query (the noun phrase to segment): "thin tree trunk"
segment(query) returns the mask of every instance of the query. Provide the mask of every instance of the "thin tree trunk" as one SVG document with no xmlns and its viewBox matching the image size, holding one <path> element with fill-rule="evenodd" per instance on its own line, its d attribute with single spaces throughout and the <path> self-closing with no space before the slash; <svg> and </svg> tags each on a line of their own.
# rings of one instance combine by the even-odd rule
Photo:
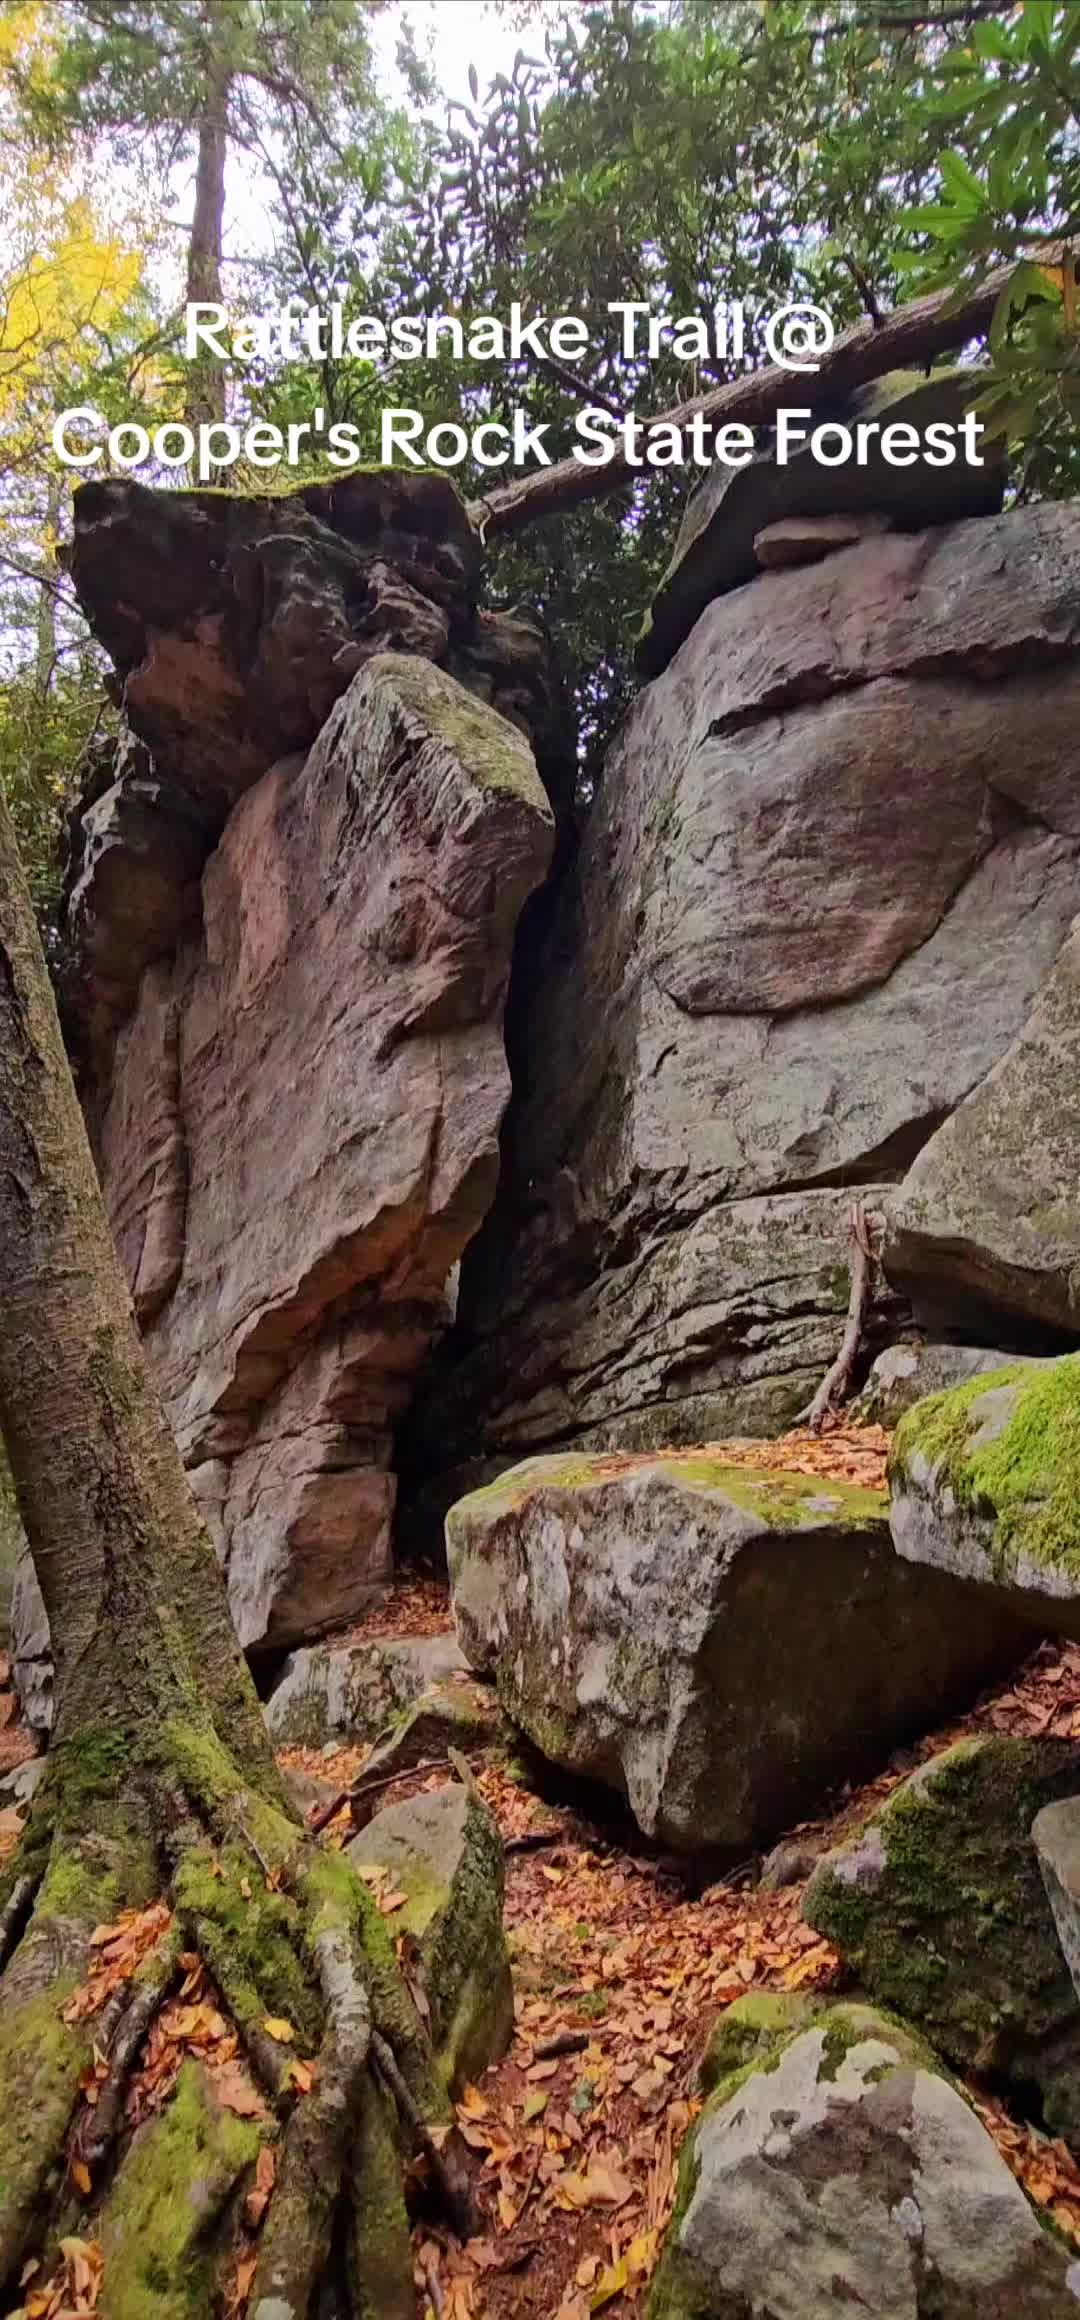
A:
<svg viewBox="0 0 1080 2320">
<path fill-rule="evenodd" d="M 35 691 L 42 702 L 47 696 L 55 664 L 57 643 L 54 545 L 59 522 L 63 485 L 62 475 L 58 467 L 49 473 L 46 489 L 46 503 L 41 554 L 42 574 L 36 620 L 35 663 Z"/>
<path fill-rule="evenodd" d="M 187 255 L 186 296 L 189 303 L 221 300 L 222 291 L 223 226 L 228 135 L 228 109 L 232 75 L 224 39 L 225 27 L 218 7 L 208 9 L 207 58 L 204 100 L 200 116 L 194 210 Z M 190 377 L 185 416 L 189 426 L 220 420 L 225 416 L 225 382 L 222 364 L 205 352 Z"/>
<path fill-rule="evenodd" d="M 705 395 L 661 412 L 641 415 L 648 426 L 687 425 L 700 413 L 716 428 L 727 423 L 766 425 L 782 407 L 811 407 L 860 386 L 894 368 L 923 364 L 950 348 L 961 346 L 987 329 L 999 297 L 1014 271 L 1008 267 L 996 270 L 977 291 L 960 300 L 951 293 L 938 293 L 900 308 L 879 324 L 864 320 L 841 335 L 814 373 L 798 373 L 773 364 L 727 383 Z M 634 473 L 620 444 L 606 466 L 591 466 L 570 458 L 507 484 L 470 503 L 469 513 L 486 538 L 512 536 L 544 517 L 559 514 L 623 488 Z"/>
<path fill-rule="evenodd" d="M 48 1612 L 57 1664 L 58 1733 L 91 1725 L 133 1729 L 148 1715 L 160 1717 L 197 1672 L 216 1727 L 235 1754 L 273 1771 L 262 1720 L 233 1632 L 217 1558 L 192 1501 L 177 1449 L 150 1377 L 124 1277 L 108 1230 L 84 1125 L 66 1058 L 40 940 L 7 809 L 0 796 L 0 1417 L 20 1511 Z"/>
</svg>

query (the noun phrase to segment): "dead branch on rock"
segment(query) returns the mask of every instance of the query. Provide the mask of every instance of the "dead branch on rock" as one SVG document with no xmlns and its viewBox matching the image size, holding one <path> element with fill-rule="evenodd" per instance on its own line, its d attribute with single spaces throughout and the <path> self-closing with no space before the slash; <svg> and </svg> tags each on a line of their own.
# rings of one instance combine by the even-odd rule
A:
<svg viewBox="0 0 1080 2320">
<path fill-rule="evenodd" d="M 809 1404 L 798 1416 L 795 1423 L 806 1425 L 812 1432 L 819 1433 L 828 1414 L 845 1400 L 862 1338 L 866 1309 L 871 1293 L 875 1255 L 863 1202 L 855 1201 L 850 1214 L 850 1228 L 852 1252 L 849 1299 L 846 1323 L 839 1351 Z"/>
</svg>

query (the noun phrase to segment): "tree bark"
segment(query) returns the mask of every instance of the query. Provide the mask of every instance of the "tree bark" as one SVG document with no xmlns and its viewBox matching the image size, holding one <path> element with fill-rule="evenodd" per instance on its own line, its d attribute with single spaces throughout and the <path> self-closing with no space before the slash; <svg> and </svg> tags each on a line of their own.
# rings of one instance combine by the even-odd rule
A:
<svg viewBox="0 0 1080 2320">
<path fill-rule="evenodd" d="M 225 41 L 226 25 L 214 5 L 207 11 L 206 71 L 203 104 L 200 112 L 194 210 L 187 254 L 186 297 L 189 303 L 221 300 L 222 290 L 223 230 L 229 103 L 233 77 Z M 217 421 L 225 416 L 225 382 L 222 364 L 204 352 L 191 373 L 184 417 L 190 426 Z"/>
<path fill-rule="evenodd" d="M 0 1416 L 18 1503 L 50 1620 L 57 1665 L 58 1731 L 92 1722 L 131 1730 L 186 1688 L 195 1667 L 221 1737 L 256 1769 L 272 1765 L 255 1694 L 233 1634 L 217 1558 L 193 1503 L 175 1443 L 147 1369 L 126 1282 L 110 1236 L 9 815 L 0 799 Z"/>
<path fill-rule="evenodd" d="M 102 2308 L 170 2320 L 178 2309 L 175 2271 L 195 2214 L 204 2220 L 183 2261 L 206 2273 L 197 2291 L 185 2274 L 184 2309 L 217 2310 L 237 2244 L 230 2230 L 261 2147 L 274 2144 L 277 2180 L 263 2227 L 251 2320 L 306 2320 L 344 2223 L 354 2287 L 336 2306 L 350 2320 L 372 2311 L 371 2280 L 385 2276 L 402 2313 L 413 2297 L 401 2173 L 415 2145 L 435 2150 L 460 2218 L 447 2087 L 375 1906 L 349 1864 L 310 1839 L 285 1800 L 253 1687 L 233 1634 L 221 1575 L 150 1375 L 97 1183 L 9 815 L 0 793 L 0 1417 L 21 1514 L 49 1615 L 57 1667 L 57 1717 L 52 1748 L 19 1850 L 0 1872 L 0 2283 L 11 2299 L 28 2256 L 62 2272 L 73 2226 L 106 2250 Z M 270 2101 L 256 2125 L 220 2148 L 219 2211 L 203 2214 L 207 2183 L 199 2136 L 220 2134 L 218 2100 L 198 2061 L 186 2062 L 160 2126 L 161 2181 L 151 2201 L 138 2188 L 150 2159 L 125 2128 L 125 2086 L 177 1972 L 205 1974 Z M 102 1927 L 147 1920 L 153 1947 L 131 1966 L 125 1988 L 94 1993 Z M 389 2195 L 403 2227 L 387 2237 L 378 2224 Z M 291 2083 L 293 2054 L 312 2057 L 305 2088 Z M 383 2096 L 389 2055 L 398 2115 Z M 108 2068 L 98 2117 L 96 2058 Z M 371 2181 L 359 2154 L 375 2151 Z"/>
<path fill-rule="evenodd" d="M 978 290 L 959 300 L 952 293 L 938 293 L 900 308 L 878 325 L 867 319 L 842 334 L 814 373 L 800 373 L 772 364 L 685 403 L 645 417 L 648 427 L 673 424 L 685 427 L 701 413 L 717 428 L 730 422 L 754 426 L 769 423 L 782 406 L 810 407 L 848 392 L 894 368 L 922 364 L 986 331 L 1013 270 L 1003 267 L 992 273 Z M 469 512 L 485 539 L 513 536 L 540 519 L 564 512 L 623 488 L 635 472 L 620 444 L 606 466 L 591 466 L 570 458 L 503 486 L 469 504 Z"/>
</svg>

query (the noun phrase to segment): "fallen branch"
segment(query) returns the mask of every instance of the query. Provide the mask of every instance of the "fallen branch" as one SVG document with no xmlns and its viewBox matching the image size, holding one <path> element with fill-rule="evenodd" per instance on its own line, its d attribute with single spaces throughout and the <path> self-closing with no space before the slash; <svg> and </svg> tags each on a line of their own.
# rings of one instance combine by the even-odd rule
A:
<svg viewBox="0 0 1080 2320">
<path fill-rule="evenodd" d="M 109 2075 L 98 2096 L 91 2125 L 83 2144 L 82 2157 L 92 2169 L 104 2158 L 117 2131 L 131 2070 L 178 1970 L 182 1938 L 175 1924 L 143 1968 L 142 1976 L 119 2021 L 108 2050 Z"/>
<path fill-rule="evenodd" d="M 17 1879 L 0 1914 L 0 1966 L 4 1965 L 37 1889 L 37 1880 L 32 1876 L 26 1875 Z"/>
<path fill-rule="evenodd" d="M 449 1760 L 444 1756 L 401 1767 L 391 1773 L 367 1781 L 362 1774 L 351 1787 L 342 1790 L 314 1815 L 308 1825 L 310 1835 L 318 1835 L 345 1805 L 351 1805 L 390 1787 L 405 1778 L 445 1768 Z"/>
<path fill-rule="evenodd" d="M 793 401 L 808 407 L 846 393 L 895 368 L 917 367 L 985 332 L 1014 269 L 1002 266 L 965 297 L 942 291 L 909 303 L 878 322 L 868 318 L 842 333 L 814 373 L 799 373 L 774 364 L 746 374 L 692 400 L 644 418 L 646 427 L 688 426 L 699 413 L 718 427 L 730 422 L 762 426 Z M 505 485 L 470 503 L 469 513 L 484 539 L 513 535 L 538 520 L 613 493 L 634 476 L 624 445 L 616 444 L 611 460 L 599 467 L 570 458 Z"/>
<path fill-rule="evenodd" d="M 546 2060 L 559 2058 L 585 2050 L 590 2042 L 590 2034 L 586 2032 L 566 2031 L 552 2036 L 540 2042 L 534 2049 L 534 2060 Z"/>
<path fill-rule="evenodd" d="M 858 1201 L 852 1206 L 850 1224 L 852 1255 L 847 1319 L 839 1351 L 806 1409 L 798 1414 L 795 1424 L 804 1424 L 813 1432 L 819 1432 L 830 1409 L 844 1402 L 859 1349 L 872 1282 L 874 1255 L 863 1203 Z"/>
<path fill-rule="evenodd" d="M 456 2179 L 400 2070 L 388 2041 L 374 2029 L 371 2036 L 372 2056 L 379 2075 L 395 2102 L 403 2122 L 411 2132 L 415 2143 L 428 2160 L 445 2212 L 454 2230 L 462 2241 L 467 2240 L 474 2228 L 474 2218 L 465 2180 Z"/>
</svg>

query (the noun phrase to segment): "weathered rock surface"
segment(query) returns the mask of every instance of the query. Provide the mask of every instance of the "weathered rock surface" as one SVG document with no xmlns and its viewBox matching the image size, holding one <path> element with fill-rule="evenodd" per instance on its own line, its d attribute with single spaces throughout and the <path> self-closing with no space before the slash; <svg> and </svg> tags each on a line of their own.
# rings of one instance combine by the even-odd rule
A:
<svg viewBox="0 0 1080 2320">
<path fill-rule="evenodd" d="M 894 1441 L 890 1462 L 891 1528 L 900 1556 L 972 1584 L 971 1591 L 1029 1618 L 1040 1632 L 1080 1637 L 1080 1354 L 1039 1363 L 1012 1365 L 985 1379 L 977 1378 L 917 1405 L 902 1421 Z"/>
<path fill-rule="evenodd" d="M 348 1857 L 363 1875 L 382 1877 L 386 1887 L 407 1897 L 392 1919 L 396 1932 L 409 1935 L 418 1946 L 414 1973 L 429 2008 L 429 2024 L 436 2055 L 453 2094 L 506 2050 L 513 2024 L 513 1995 L 502 1918 L 504 1875 L 502 1845 L 495 1823 L 480 1799 L 459 1782 L 383 1809 L 347 1847 Z"/>
<path fill-rule="evenodd" d="M 634 1448 L 780 1429 L 805 1404 L 838 1346 L 846 1306 L 850 1188 L 881 1208 L 935 1128 L 985 1079 L 1019 1034 L 1080 904 L 1080 509 L 1059 504 L 910 534 L 884 533 L 803 570 L 767 573 L 709 605 L 674 661 L 635 703 L 613 747 L 574 869 L 564 881 L 545 936 L 524 958 L 513 1042 L 515 1090 L 497 1206 L 464 1262 L 457 1324 L 411 1430 L 410 1461 L 427 1475 L 570 1443 Z"/>
<path fill-rule="evenodd" d="M 1017 1038 L 988 1075 L 938 1130 L 915 1159 L 891 1212 L 885 1262 L 890 1276 L 930 1318 L 941 1312 L 1050 1326 L 1080 1337 L 1080 925 L 1069 935 Z"/>
<path fill-rule="evenodd" d="M 388 648 L 435 662 L 532 738 L 544 781 L 563 807 L 569 803 L 574 767 L 566 714 L 543 632 L 527 614 L 487 611 L 478 604 L 482 547 L 453 483 L 441 473 L 377 470 L 276 495 L 157 491 L 120 477 L 82 485 L 74 496 L 74 535 L 66 558 L 81 604 L 115 664 L 115 689 L 137 744 L 125 744 L 107 787 L 98 773 L 73 825 L 66 928 L 68 1027 L 91 1096 L 108 1077 L 112 1038 L 133 1004 L 141 972 L 198 919 L 198 874 L 236 800 L 287 754 L 307 751 L 358 670 Z"/>
<path fill-rule="evenodd" d="M 878 1423 L 890 1429 L 918 1401 L 979 1376 L 991 1374 L 1010 1364 L 1020 1366 L 1018 1357 L 1002 1349 L 929 1341 L 903 1340 L 888 1348 L 875 1359 L 851 1414 L 860 1421 Z"/>
<path fill-rule="evenodd" d="M 291 1654 L 265 1706 L 267 1725 L 278 1742 L 316 1744 L 340 1733 L 372 1741 L 390 1721 L 431 1690 L 467 1667 L 454 1634 L 424 1636 L 381 1637 L 342 1646 L 307 1647 Z"/>
<path fill-rule="evenodd" d="M 1057 1801 L 1080 1786 L 1080 1743 L 985 1735 L 958 1743 L 921 1767 L 874 1815 L 858 1835 L 821 1859 L 805 1896 L 804 1915 L 835 1945 L 872 1999 L 915 2024 L 951 2063 L 1009 2083 L 1023 2100 L 1037 2088 L 1048 2129 L 1080 2146 L 1080 2007 L 1058 1941 L 1032 1838 L 1032 1821 L 1045 1805 L 1051 1817 L 1063 1809 Z"/>
<path fill-rule="evenodd" d="M 652 675 L 665 667 L 709 602 L 749 581 L 764 560 L 757 549 L 760 536 L 788 519 L 878 516 L 910 530 L 999 511 L 1003 500 L 1004 470 L 1000 455 L 988 448 L 981 465 L 959 459 L 947 469 L 920 456 L 902 466 L 884 460 L 879 433 L 868 440 L 866 460 L 831 466 L 814 457 L 805 445 L 780 466 L 769 444 L 747 465 L 731 468 L 716 464 L 689 500 L 670 565 L 659 586 L 638 647 L 642 666 Z M 815 422 L 833 420 L 923 426 L 941 420 L 956 423 L 971 400 L 973 373 L 959 369 L 927 379 L 916 373 L 892 372 L 856 391 L 843 406 L 815 413 Z"/>
<path fill-rule="evenodd" d="M 869 1770 L 896 1739 L 918 1727 L 1015 1655 L 1023 1626 L 935 1574 L 913 1575 L 890 1548 L 882 1493 L 793 1473 L 765 1474 L 725 1461 L 722 1449 L 651 1460 L 532 1459 L 454 1507 L 447 1518 L 447 1546 L 458 1635 L 469 1663 L 493 1674 L 507 1714 L 555 1764 L 624 1793 L 643 1831 L 676 1849 L 748 1848 L 799 1818 L 835 1778 Z"/>
<path fill-rule="evenodd" d="M 1063 1954 L 1079 2002 L 1080 1998 L 1080 1794 L 1043 1806 L 1032 1825 L 1032 1839 Z"/>
<path fill-rule="evenodd" d="M 752 2039 L 757 2054 L 721 2075 L 685 2146 L 681 2162 L 679 2198 L 647 2309 L 649 2320 L 832 2320 L 838 2310 L 866 2312 L 878 2320 L 1058 2320 L 1074 2320 L 1080 2297 L 1080 2267 L 1040 2223 L 973 2110 L 902 2025 L 866 2007 L 837 2006 L 805 2025 L 805 2008 L 772 2001 L 767 2028 L 755 2029 L 753 2001 L 730 2009 L 732 2052 L 741 2055 Z"/>
<path fill-rule="evenodd" d="M 241 1642 L 254 1648 L 285 1646 L 351 1620 L 375 1599 L 389 1564 L 391 1430 L 434 1332 L 449 1318 L 447 1283 L 493 1197 L 508 1077 L 501 1018 L 518 915 L 550 858 L 553 819 L 523 734 L 428 661 L 382 652 L 370 660 L 332 710 L 309 756 L 278 763 L 238 800 L 202 875 L 200 928 L 143 976 L 135 1009 L 119 1035 L 98 1146 L 103 1189 L 157 1378 L 197 1496 L 226 1567 L 230 1601 Z"/>
</svg>

